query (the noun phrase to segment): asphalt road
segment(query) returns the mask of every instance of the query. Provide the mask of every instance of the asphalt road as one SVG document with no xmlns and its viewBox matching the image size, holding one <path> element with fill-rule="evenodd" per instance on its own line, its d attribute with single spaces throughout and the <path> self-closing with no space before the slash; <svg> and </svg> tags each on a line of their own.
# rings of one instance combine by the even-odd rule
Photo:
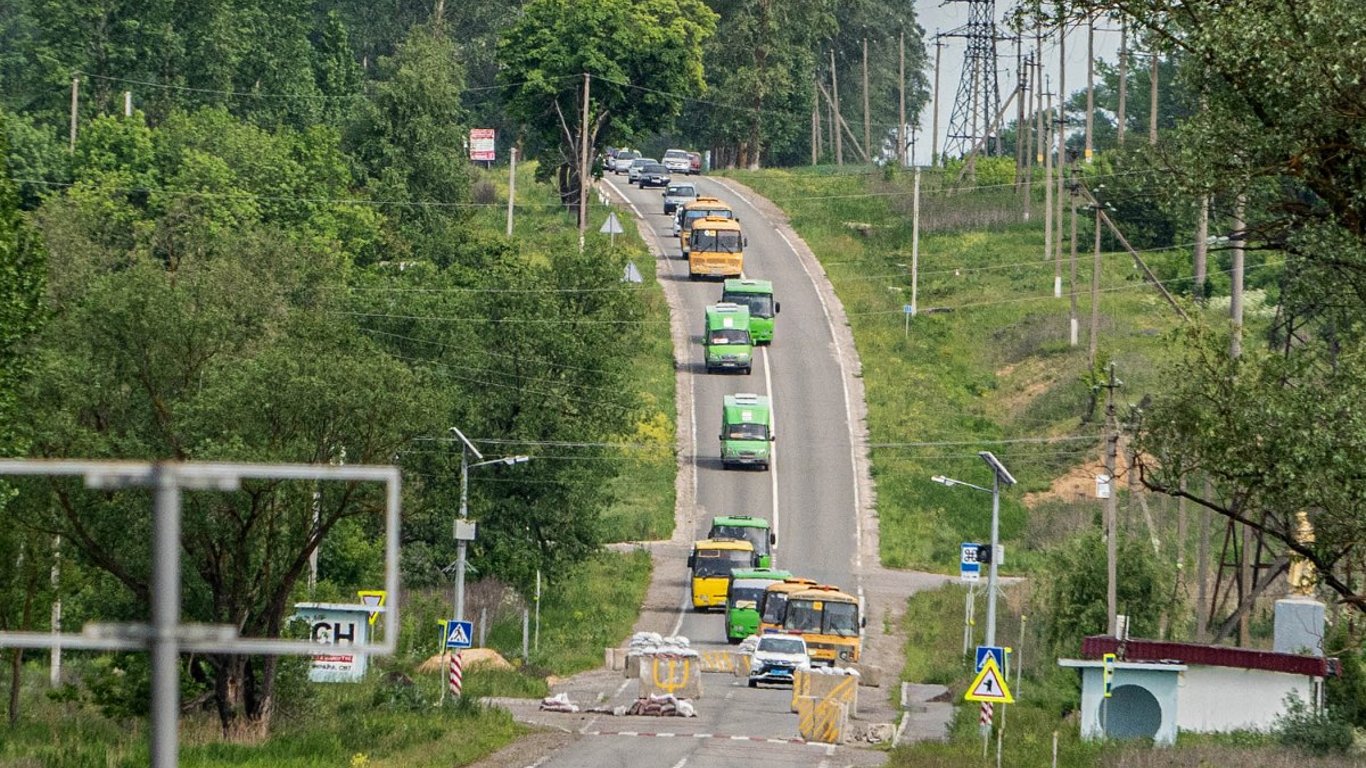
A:
<svg viewBox="0 0 1366 768">
<path fill-rule="evenodd" d="M 838 343 L 824 298 L 793 244 L 751 199 L 722 180 L 694 176 L 700 191 L 728 201 L 740 219 L 746 235 L 745 276 L 772 280 L 780 307 L 773 345 L 759 348 L 751 374 L 706 374 L 699 340 L 705 306 L 720 300 L 720 281 L 691 281 L 671 231 L 672 218 L 663 214 L 659 190 L 639 190 L 626 184 L 625 176 L 608 176 L 604 185 L 614 199 L 626 198 L 650 240 L 662 247 L 657 266 L 687 335 L 688 353 L 676 355 L 691 404 L 684 461 L 691 464 L 694 487 L 679 495 L 694 499 L 691 539 L 705 538 L 713 514 L 747 514 L 768 518 L 777 533 L 774 565 L 863 596 L 860 518 L 853 445 L 855 407 L 844 382 L 853 351 Z M 571 720 L 579 739 L 534 764 L 558 768 L 604 768 L 648 765 L 669 768 L 716 768 L 762 764 L 818 767 L 881 764 L 883 753 L 861 749 L 800 743 L 787 688 L 750 689 L 743 679 L 708 673 L 696 718 L 650 718 L 591 715 Z M 720 408 L 724 394 L 751 392 L 771 396 L 775 415 L 775 452 L 770 471 L 722 470 L 719 459 Z M 722 614 L 685 610 L 688 594 L 678 594 L 677 631 L 699 649 L 727 649 Z M 600 704 L 628 704 L 636 687 L 623 681 Z"/>
</svg>

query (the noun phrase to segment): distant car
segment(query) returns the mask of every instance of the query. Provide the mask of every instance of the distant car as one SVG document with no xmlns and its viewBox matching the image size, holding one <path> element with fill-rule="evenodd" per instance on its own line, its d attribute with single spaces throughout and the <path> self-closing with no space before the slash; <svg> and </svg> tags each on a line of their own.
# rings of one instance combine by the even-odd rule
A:
<svg viewBox="0 0 1366 768">
<path fill-rule="evenodd" d="M 617 175 L 627 172 L 632 162 L 639 157 L 639 153 L 627 149 L 617 150 L 617 152 L 613 159 L 613 163 L 611 168 Z"/>
<path fill-rule="evenodd" d="M 637 180 L 641 188 L 652 187 L 667 187 L 671 180 L 670 172 L 667 167 L 659 163 L 644 166 L 638 175 Z"/>
<path fill-rule="evenodd" d="M 636 157 L 630 163 L 627 170 L 628 176 L 628 183 L 635 183 L 639 180 L 639 176 L 644 167 L 651 164 L 659 164 L 657 159 L 650 158 Z"/>
<path fill-rule="evenodd" d="M 666 151 L 662 159 L 663 164 L 672 172 L 686 174 L 690 172 L 691 166 L 691 162 L 687 151 L 678 149 L 671 149 Z"/>
<path fill-rule="evenodd" d="M 697 191 L 695 185 L 688 183 L 670 183 L 666 188 L 663 194 L 663 211 L 665 215 L 673 214 L 677 208 L 697 198 Z"/>
<path fill-rule="evenodd" d="M 689 174 L 700 174 L 702 170 L 702 155 L 695 152 L 687 152 L 690 162 Z"/>
<path fill-rule="evenodd" d="M 797 635 L 777 634 L 761 635 L 752 654 L 748 682 L 749 687 L 754 688 L 760 683 L 793 684 L 796 670 L 810 668 L 811 664 L 807 646 L 803 638 Z"/>
</svg>

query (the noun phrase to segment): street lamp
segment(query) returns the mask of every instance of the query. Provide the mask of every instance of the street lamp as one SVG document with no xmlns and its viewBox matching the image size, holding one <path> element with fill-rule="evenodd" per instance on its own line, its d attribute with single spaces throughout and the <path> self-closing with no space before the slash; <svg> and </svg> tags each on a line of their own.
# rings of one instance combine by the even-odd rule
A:
<svg viewBox="0 0 1366 768">
<path fill-rule="evenodd" d="M 1001 484 L 1014 485 L 1017 481 L 991 452 L 982 451 L 977 454 L 991 467 L 994 476 L 992 489 L 940 475 L 930 478 L 935 482 L 951 487 L 960 485 L 992 494 L 992 509 L 990 543 L 992 557 L 989 564 L 987 620 L 985 646 L 995 646 L 997 573 L 998 558 L 997 553 L 999 537 L 999 501 Z"/>
<path fill-rule="evenodd" d="M 461 443 L 461 487 L 459 516 L 454 525 L 454 534 L 457 541 L 457 566 L 454 593 L 454 616 L 456 620 L 464 620 L 465 576 L 467 557 L 467 543 L 475 538 L 475 528 L 467 522 L 468 512 L 467 504 L 468 496 L 468 471 L 472 468 L 497 464 L 513 465 L 528 462 L 531 457 L 523 455 L 507 456 L 496 459 L 484 460 L 484 456 L 458 428 L 451 426 L 450 431 Z M 481 461 L 471 464 L 468 457 L 471 453 Z"/>
</svg>

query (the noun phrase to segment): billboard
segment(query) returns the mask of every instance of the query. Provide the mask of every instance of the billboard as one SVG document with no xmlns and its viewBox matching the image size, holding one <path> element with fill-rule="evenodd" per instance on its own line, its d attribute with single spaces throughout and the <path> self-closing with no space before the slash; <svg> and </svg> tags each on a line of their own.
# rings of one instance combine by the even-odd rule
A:
<svg viewBox="0 0 1366 768">
<path fill-rule="evenodd" d="M 469 156 L 471 161 L 484 161 L 491 162 L 495 160 L 495 129 L 483 128 L 472 128 L 469 134 Z"/>
<path fill-rule="evenodd" d="M 326 603 L 297 603 L 294 619 L 308 622 L 310 639 L 322 648 L 314 655 L 309 677 L 312 682 L 356 682 L 363 679 L 368 665 L 366 655 L 355 652 L 355 647 L 364 645 L 368 640 L 370 606 Z"/>
</svg>

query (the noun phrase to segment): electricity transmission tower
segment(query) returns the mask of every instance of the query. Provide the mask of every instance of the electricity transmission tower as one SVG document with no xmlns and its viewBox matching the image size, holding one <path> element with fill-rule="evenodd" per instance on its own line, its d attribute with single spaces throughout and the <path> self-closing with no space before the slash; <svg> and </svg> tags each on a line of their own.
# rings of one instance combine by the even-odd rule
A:
<svg viewBox="0 0 1366 768">
<path fill-rule="evenodd" d="M 1000 101 L 996 53 L 997 32 L 995 19 L 994 0 L 955 0 L 969 3 L 969 20 L 966 25 L 946 33 L 943 37 L 962 37 L 967 41 L 962 73 L 951 114 L 944 150 L 946 158 L 967 155 L 981 140 L 983 154 L 1000 153 L 999 140 L 994 147 L 982 140 L 991 134 L 999 134 L 999 129 L 993 125 L 1000 110 Z"/>
</svg>

